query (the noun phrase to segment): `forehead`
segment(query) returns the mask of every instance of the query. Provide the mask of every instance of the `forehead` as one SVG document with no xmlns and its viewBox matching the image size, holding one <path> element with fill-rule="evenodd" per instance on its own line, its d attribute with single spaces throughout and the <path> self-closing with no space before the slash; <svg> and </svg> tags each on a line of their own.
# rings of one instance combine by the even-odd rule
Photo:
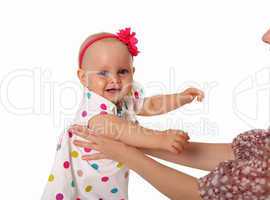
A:
<svg viewBox="0 0 270 200">
<path fill-rule="evenodd" d="M 126 45 L 116 39 L 110 38 L 106 39 L 104 39 L 93 43 L 86 51 L 82 62 L 83 66 L 87 68 L 91 67 L 92 68 L 105 66 L 109 67 L 126 66 L 131 66 L 132 64 L 132 57 L 130 54 Z"/>
</svg>

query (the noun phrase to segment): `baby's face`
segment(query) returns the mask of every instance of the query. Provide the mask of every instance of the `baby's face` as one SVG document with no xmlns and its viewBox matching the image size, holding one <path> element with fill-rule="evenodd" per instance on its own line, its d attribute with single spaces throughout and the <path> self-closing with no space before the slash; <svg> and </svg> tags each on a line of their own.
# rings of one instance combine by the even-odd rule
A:
<svg viewBox="0 0 270 200">
<path fill-rule="evenodd" d="M 80 79 L 82 84 L 89 89 L 109 100 L 116 104 L 120 100 L 126 95 L 130 92 L 133 79 L 134 68 L 133 67 L 132 57 L 131 56 L 126 45 L 121 42 L 114 39 L 103 39 L 105 40 L 98 41 L 92 44 L 87 50 L 84 56 L 82 64 L 82 69 L 78 69 L 78 75 Z"/>
</svg>

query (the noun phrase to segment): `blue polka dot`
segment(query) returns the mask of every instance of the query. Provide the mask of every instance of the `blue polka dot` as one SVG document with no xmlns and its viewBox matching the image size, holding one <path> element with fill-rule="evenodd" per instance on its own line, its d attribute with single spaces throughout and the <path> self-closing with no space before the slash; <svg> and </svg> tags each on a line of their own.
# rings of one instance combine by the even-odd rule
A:
<svg viewBox="0 0 270 200">
<path fill-rule="evenodd" d="M 118 189 L 117 188 L 113 188 L 111 191 L 111 193 L 117 193 L 118 191 Z"/>
</svg>

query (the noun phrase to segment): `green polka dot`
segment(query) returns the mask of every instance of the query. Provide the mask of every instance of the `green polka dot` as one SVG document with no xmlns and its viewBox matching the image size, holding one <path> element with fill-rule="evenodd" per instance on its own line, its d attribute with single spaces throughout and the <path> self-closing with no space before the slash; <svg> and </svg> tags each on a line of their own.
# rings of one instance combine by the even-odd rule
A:
<svg viewBox="0 0 270 200">
<path fill-rule="evenodd" d="M 87 94 L 87 98 L 90 99 L 91 97 L 91 93 L 89 91 Z"/>
<path fill-rule="evenodd" d="M 71 187 L 75 187 L 75 184 L 74 180 L 72 180 L 71 185 Z"/>
<path fill-rule="evenodd" d="M 98 170 L 99 166 L 98 165 L 94 163 L 95 164 L 91 164 L 91 167 L 95 169 L 96 170 Z"/>
</svg>

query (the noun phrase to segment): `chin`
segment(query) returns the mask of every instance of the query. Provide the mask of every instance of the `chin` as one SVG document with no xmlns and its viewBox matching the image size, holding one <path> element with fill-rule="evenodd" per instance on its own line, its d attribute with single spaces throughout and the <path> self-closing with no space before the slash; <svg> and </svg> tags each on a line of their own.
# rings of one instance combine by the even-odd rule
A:
<svg viewBox="0 0 270 200">
<path fill-rule="evenodd" d="M 109 100 L 115 103 L 120 99 L 120 95 L 118 94 L 108 94 L 108 92 L 105 92 L 105 97 Z"/>
<path fill-rule="evenodd" d="M 104 94 L 106 94 L 105 97 L 109 100 L 114 103 L 116 103 L 122 99 L 125 95 L 128 95 L 124 93 L 127 93 L 123 91 L 113 92 L 115 93 L 106 92 L 105 90 Z"/>
</svg>

